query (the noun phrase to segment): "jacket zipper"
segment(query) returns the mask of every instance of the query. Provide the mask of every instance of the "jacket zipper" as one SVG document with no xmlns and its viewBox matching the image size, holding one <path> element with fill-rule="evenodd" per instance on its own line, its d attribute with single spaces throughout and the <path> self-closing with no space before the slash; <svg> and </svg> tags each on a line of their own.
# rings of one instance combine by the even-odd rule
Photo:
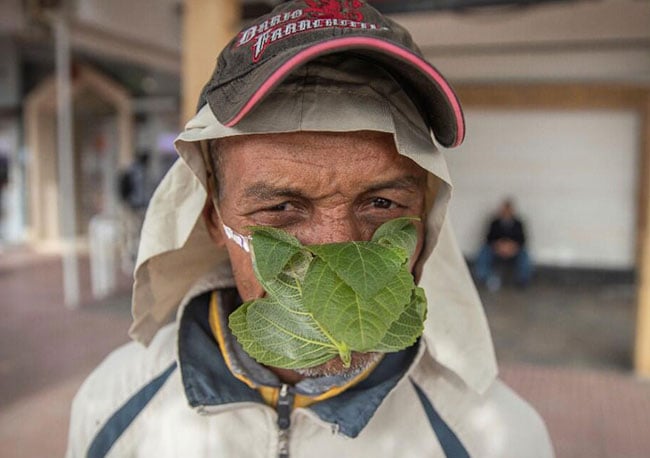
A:
<svg viewBox="0 0 650 458">
<path fill-rule="evenodd" d="M 289 446 L 290 426 L 291 422 L 290 418 L 291 412 L 293 406 L 294 394 L 287 384 L 283 384 L 280 390 L 276 408 L 278 416 L 277 423 L 279 429 L 278 444 L 278 458 L 289 458 Z"/>
</svg>

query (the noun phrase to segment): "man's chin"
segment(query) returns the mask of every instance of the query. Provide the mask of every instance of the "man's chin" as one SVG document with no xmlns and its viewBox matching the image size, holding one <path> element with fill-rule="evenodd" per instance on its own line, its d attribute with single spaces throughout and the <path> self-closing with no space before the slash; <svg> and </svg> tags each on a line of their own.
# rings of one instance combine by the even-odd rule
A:
<svg viewBox="0 0 650 458">
<path fill-rule="evenodd" d="M 318 377 L 354 374 L 362 372 L 366 369 L 372 367 L 382 358 L 383 354 L 378 352 L 362 353 L 352 352 L 350 366 L 346 368 L 343 362 L 338 356 L 322 364 L 313 367 L 300 369 L 294 371 L 302 376 L 311 378 Z"/>
</svg>

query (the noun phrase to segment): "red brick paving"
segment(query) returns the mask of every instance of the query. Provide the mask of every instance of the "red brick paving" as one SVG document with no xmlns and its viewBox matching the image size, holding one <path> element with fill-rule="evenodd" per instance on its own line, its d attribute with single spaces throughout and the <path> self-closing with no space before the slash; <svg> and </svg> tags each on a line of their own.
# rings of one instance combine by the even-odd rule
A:
<svg viewBox="0 0 650 458">
<path fill-rule="evenodd" d="M 558 457 L 621 458 L 640 458 L 650 456 L 650 381 L 637 379 L 633 376 L 609 371 L 536 366 L 520 364 L 501 364 L 501 377 L 516 391 L 536 408 L 547 424 Z"/>
</svg>

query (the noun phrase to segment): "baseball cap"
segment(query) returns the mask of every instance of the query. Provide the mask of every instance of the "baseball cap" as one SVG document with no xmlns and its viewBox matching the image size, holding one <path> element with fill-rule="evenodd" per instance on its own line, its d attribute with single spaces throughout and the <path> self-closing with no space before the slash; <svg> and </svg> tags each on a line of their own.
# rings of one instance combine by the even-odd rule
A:
<svg viewBox="0 0 650 458">
<path fill-rule="evenodd" d="M 276 87 L 295 70 L 308 62 L 328 54 L 345 54 L 370 61 L 388 71 L 414 102 L 437 141 L 444 147 L 455 147 L 462 143 L 465 132 L 463 113 L 458 99 L 450 85 L 436 69 L 426 61 L 408 31 L 361 0 L 293 0 L 279 5 L 274 10 L 243 29 L 221 52 L 214 73 L 204 88 L 199 99 L 198 110 L 207 103 L 217 119 L 224 126 L 235 127 Z"/>
</svg>

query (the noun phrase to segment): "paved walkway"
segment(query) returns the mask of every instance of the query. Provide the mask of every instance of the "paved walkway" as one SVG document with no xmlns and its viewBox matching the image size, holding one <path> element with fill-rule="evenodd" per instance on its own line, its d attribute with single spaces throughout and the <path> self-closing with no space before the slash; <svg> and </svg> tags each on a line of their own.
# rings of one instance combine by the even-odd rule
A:
<svg viewBox="0 0 650 458">
<path fill-rule="evenodd" d="M 106 355 L 109 351 L 128 340 L 127 332 L 130 321 L 129 302 L 129 278 L 120 277 L 118 291 L 109 298 L 99 301 L 92 299 L 87 258 L 82 257 L 80 264 L 82 305 L 76 310 L 68 310 L 63 305 L 61 262 L 57 256 L 39 254 L 23 249 L 5 249 L 0 255 L 0 396 L 0 458 L 45 458 L 63 456 L 67 440 L 70 402 L 84 378 Z"/>
<path fill-rule="evenodd" d="M 646 458 L 650 456 L 650 382 L 638 380 L 631 376 L 610 371 L 549 366 L 533 366 L 525 364 L 502 363 L 501 368 L 502 378 L 517 392 L 534 406 L 546 421 L 558 458 Z"/>
<path fill-rule="evenodd" d="M 504 289 L 495 294 L 482 290 L 481 294 L 491 328 L 503 379 L 526 399 L 535 406 L 547 423 L 558 457 L 593 458 L 633 458 L 650 457 L 650 380 L 639 380 L 632 375 L 632 358 L 636 312 L 634 284 L 628 280 L 611 280 L 586 281 L 573 278 L 539 278 L 529 290 Z"/>
<path fill-rule="evenodd" d="M 488 317 L 497 336 L 495 341 L 503 379 L 536 407 L 547 423 L 559 458 L 642 458 L 650 455 L 650 382 L 637 380 L 629 374 L 628 358 L 620 356 L 621 348 L 629 348 L 630 298 L 626 289 L 617 287 L 607 293 L 591 288 L 570 288 L 558 293 L 547 285 L 540 285 L 524 293 L 505 290 L 485 297 Z M 86 259 L 82 261 L 82 306 L 73 312 L 62 307 L 61 264 L 57 257 L 40 255 L 24 250 L 10 250 L 0 254 L 0 430 L 0 457 L 59 457 L 65 453 L 70 401 L 84 378 L 110 350 L 127 341 L 129 289 L 129 278 L 121 278 L 117 294 L 101 301 L 93 300 L 90 293 Z M 624 339 L 616 336 L 622 332 L 629 334 Z"/>
</svg>

